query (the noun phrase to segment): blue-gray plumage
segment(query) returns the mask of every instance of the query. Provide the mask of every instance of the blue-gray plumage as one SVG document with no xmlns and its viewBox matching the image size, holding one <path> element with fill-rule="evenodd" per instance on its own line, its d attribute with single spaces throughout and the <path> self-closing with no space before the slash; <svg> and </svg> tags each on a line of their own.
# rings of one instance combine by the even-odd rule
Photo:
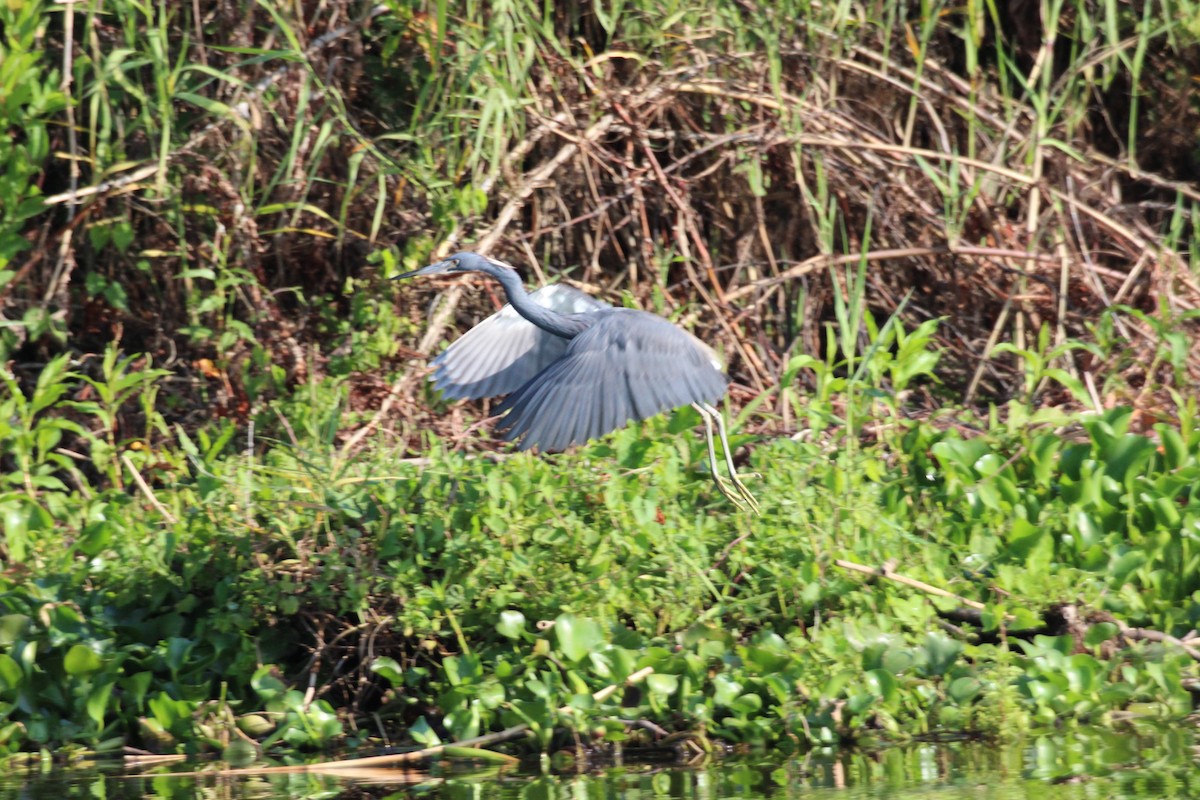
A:
<svg viewBox="0 0 1200 800">
<path fill-rule="evenodd" d="M 757 512 L 757 503 L 735 473 L 723 420 L 713 405 L 723 396 L 729 384 L 717 355 L 705 344 L 662 317 L 643 311 L 612 307 L 565 285 L 552 285 L 527 294 L 515 270 L 507 263 L 465 251 L 427 267 L 395 277 L 482 271 L 500 282 L 510 303 L 464 335 L 433 361 L 432 383 L 449 399 L 471 399 L 508 394 L 495 412 L 502 416 L 497 429 L 522 450 L 560 451 L 616 430 L 631 420 L 643 420 L 690 403 L 700 412 L 706 424 L 710 465 L 719 489 L 737 505 L 744 501 Z M 718 472 L 712 434 L 714 420 L 719 430 L 735 495 Z"/>
</svg>

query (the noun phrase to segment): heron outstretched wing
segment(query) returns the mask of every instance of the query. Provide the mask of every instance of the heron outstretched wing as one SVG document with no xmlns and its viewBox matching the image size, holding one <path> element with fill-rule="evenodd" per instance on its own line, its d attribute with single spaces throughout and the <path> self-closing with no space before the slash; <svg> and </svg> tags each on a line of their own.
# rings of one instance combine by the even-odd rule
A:
<svg viewBox="0 0 1200 800">
<path fill-rule="evenodd" d="M 498 425 L 507 441 L 520 440 L 520 450 L 536 446 L 544 452 L 561 450 L 615 430 L 630 420 L 642 420 L 690 403 L 715 403 L 725 392 L 728 382 L 714 352 L 700 341 L 660 316 L 629 309 L 614 308 L 597 312 L 596 323 L 568 343 L 565 353 L 509 396 L 496 410 L 507 414 Z"/>
<path fill-rule="evenodd" d="M 475 399 L 512 393 L 566 353 L 569 340 L 547 333 L 521 317 L 511 305 L 507 305 L 475 326 L 432 361 L 435 371 L 430 379 L 447 399 Z M 565 284 L 552 284 L 531 293 L 529 297 L 540 305 L 563 314 L 593 313 L 611 306 Z"/>
</svg>

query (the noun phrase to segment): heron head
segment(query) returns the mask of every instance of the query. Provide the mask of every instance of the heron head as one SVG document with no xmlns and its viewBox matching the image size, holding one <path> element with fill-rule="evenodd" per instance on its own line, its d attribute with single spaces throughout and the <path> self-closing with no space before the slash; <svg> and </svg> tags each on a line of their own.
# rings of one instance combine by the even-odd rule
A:
<svg viewBox="0 0 1200 800">
<path fill-rule="evenodd" d="M 493 273 L 498 269 L 513 269 L 510 265 L 494 259 L 488 258 L 473 252 L 464 251 L 455 254 L 445 259 L 422 268 L 395 276 L 393 280 L 405 279 L 410 277 L 443 274 L 450 274 L 475 271 Z"/>
</svg>

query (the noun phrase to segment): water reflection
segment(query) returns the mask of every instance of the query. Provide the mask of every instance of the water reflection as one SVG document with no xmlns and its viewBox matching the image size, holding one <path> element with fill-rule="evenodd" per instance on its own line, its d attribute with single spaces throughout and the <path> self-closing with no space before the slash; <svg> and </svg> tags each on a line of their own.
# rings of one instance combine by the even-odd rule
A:
<svg viewBox="0 0 1200 800">
<path fill-rule="evenodd" d="M 925 744 L 885 749 L 870 753 L 838 751 L 816 752 L 797 757 L 745 756 L 694 767 L 664 766 L 660 764 L 610 765 L 588 773 L 535 774 L 443 765 L 431 772 L 374 769 L 335 774 L 296 774 L 237 777 L 217 774 L 213 764 L 191 766 L 205 774 L 174 775 L 156 774 L 187 769 L 179 765 L 162 766 L 143 774 L 121 772 L 115 765 L 84 772 L 44 771 L 0 776 L 0 800 L 118 800 L 122 798 L 169 798 L 173 800 L 287 798 L 331 798 L 465 800 L 718 800 L 729 798 L 759 800 L 886 798 L 931 800 L 966 797 L 988 800 L 1091 800 L 1111 797 L 1132 799 L 1190 797 L 1200 794 L 1200 772 L 1194 768 L 1194 738 L 1190 732 L 1175 730 L 1150 734 L 1104 731 L 1036 738 L 1019 747 L 1002 748 L 976 743 Z"/>
</svg>

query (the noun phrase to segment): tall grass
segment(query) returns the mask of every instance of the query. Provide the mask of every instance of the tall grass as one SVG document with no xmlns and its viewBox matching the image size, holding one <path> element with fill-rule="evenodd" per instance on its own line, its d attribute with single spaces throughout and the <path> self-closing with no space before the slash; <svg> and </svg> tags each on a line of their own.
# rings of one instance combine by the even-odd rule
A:
<svg viewBox="0 0 1200 800">
<path fill-rule="evenodd" d="M 740 378 L 761 388 L 784 367 L 780 353 L 796 347 L 820 351 L 823 321 L 836 317 L 836 295 L 824 269 L 786 268 L 807 258 L 899 251 L 870 262 L 865 284 L 877 312 L 895 311 L 906 284 L 927 284 L 930 295 L 909 307 L 910 321 L 951 314 L 969 328 L 947 339 L 946 380 L 967 398 L 1008 396 L 1020 390 L 1020 364 L 990 357 L 999 340 L 1027 350 L 1031 333 L 1049 320 L 1057 343 L 1089 335 L 1085 322 L 1117 300 L 1152 311 L 1165 287 L 1146 279 L 1157 270 L 1189 269 L 1198 194 L 1185 183 L 1194 150 L 1162 134 L 1198 114 L 1184 68 L 1196 51 L 1191 6 L 1117 6 L 1053 0 L 1012 17 L 993 4 L 851 7 L 798 4 L 752 9 L 734 4 L 623 3 L 608 10 L 513 1 L 500 4 L 326 4 L 319 17 L 299 20 L 290 4 L 24 3 L 5 17 L 10 80 L 38 95 L 7 102 L 9 126 L 30 132 L 6 160 L 40 180 L 12 185 L 6 207 L 11 231 L 39 232 L 43 243 L 19 284 L 5 285 L 4 354 L 24 353 L 46 335 L 125 339 L 132 348 L 183 351 L 231 366 L 238 352 L 295 350 L 308 342 L 304 332 L 269 333 L 270 319 L 296 316 L 294 300 L 343 293 L 347 277 L 372 287 L 368 252 L 393 245 L 404 263 L 418 263 L 443 242 L 495 241 L 518 263 L 534 258 L 650 302 L 639 276 L 663 274 L 662 252 L 683 258 L 665 271 L 673 304 L 698 301 L 697 282 L 714 295 L 697 321 L 732 354 Z M 727 293 L 753 302 L 754 317 L 717 325 Z M 808 284 L 800 326 L 782 323 L 796 299 L 797 278 Z M 1103 185 L 1117 179 L 1146 203 L 1122 206 Z M 570 143 L 582 145 L 534 186 L 527 181 Z M 515 197 L 526 198 L 521 212 L 494 225 L 494 214 Z M 579 138 L 608 113 L 615 117 L 591 142 Z M 50 45 L 42 58 L 28 50 L 35 37 Z"/>
</svg>

